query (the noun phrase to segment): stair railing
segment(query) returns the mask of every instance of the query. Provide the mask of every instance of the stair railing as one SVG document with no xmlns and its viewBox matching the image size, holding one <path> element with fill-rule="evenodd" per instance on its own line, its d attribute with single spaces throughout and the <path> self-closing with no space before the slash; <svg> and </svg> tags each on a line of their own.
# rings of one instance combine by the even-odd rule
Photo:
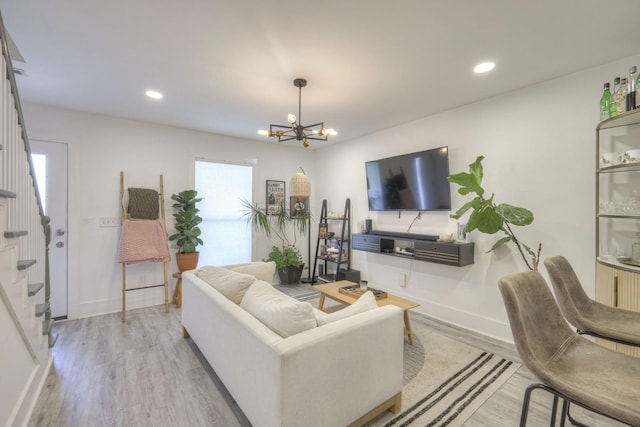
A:
<svg viewBox="0 0 640 427">
<path fill-rule="evenodd" d="M 27 270 L 30 282 L 36 280 L 45 284 L 45 323 L 50 328 L 51 313 L 49 300 L 50 296 L 50 286 L 48 266 L 48 238 L 49 219 L 45 215 L 35 176 L 35 171 L 31 158 L 31 152 L 10 53 L 8 46 L 5 25 L 0 11 L 0 36 L 3 63 L 0 72 L 0 103 L 0 120 L 3 120 L 0 133 L 0 144 L 2 148 L 2 174 L 0 174 L 0 188 L 15 193 L 15 197 L 7 200 L 7 220 L 6 225 L 8 230 L 27 230 L 28 234 L 21 240 L 19 247 L 19 259 L 36 261 L 33 267 Z M 49 332 L 49 339 L 51 344 L 51 336 Z"/>
</svg>

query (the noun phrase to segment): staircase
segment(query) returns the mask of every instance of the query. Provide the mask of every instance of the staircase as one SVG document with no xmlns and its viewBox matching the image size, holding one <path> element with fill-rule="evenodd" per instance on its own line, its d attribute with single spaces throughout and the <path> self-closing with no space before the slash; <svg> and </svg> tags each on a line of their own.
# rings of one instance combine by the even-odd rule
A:
<svg viewBox="0 0 640 427">
<path fill-rule="evenodd" d="M 0 38 L 2 50 L 2 61 L 0 65 L 0 336 L 3 340 L 0 344 L 0 426 L 21 426 L 26 425 L 52 364 L 51 348 L 57 339 L 51 333 L 52 324 L 49 297 L 48 247 L 50 240 L 49 218 L 45 217 L 40 202 L 32 164 L 30 158 L 30 150 L 8 47 L 4 25 L 0 13 Z"/>
</svg>

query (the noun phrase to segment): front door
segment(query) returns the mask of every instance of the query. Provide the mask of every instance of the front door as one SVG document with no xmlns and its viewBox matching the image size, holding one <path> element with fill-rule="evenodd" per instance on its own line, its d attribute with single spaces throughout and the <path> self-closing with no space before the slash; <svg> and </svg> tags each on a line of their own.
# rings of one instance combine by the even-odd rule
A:
<svg viewBox="0 0 640 427">
<path fill-rule="evenodd" d="M 30 140 L 30 145 L 33 156 L 41 156 L 41 161 L 33 162 L 41 165 L 35 168 L 45 169 L 36 172 L 38 184 L 44 204 L 45 214 L 51 218 L 51 231 L 52 235 L 49 253 L 50 266 L 51 306 L 52 318 L 66 318 L 68 313 L 68 295 L 67 232 L 68 228 L 67 221 L 67 144 L 36 140 Z"/>
</svg>

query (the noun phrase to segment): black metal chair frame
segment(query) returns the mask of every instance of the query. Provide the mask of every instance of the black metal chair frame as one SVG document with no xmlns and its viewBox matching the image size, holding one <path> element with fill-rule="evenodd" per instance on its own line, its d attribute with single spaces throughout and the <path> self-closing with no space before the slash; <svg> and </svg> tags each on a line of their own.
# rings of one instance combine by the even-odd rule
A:
<svg viewBox="0 0 640 427">
<path fill-rule="evenodd" d="M 534 390 L 539 389 L 546 391 L 554 396 L 553 401 L 550 424 L 551 427 L 555 426 L 558 406 L 558 398 L 563 399 L 562 409 L 560 416 L 560 426 L 564 427 L 566 418 L 568 418 L 572 424 L 581 427 L 590 427 L 572 419 L 569 413 L 570 402 L 592 412 L 596 413 L 605 417 L 622 423 L 626 425 L 631 425 L 623 421 L 610 415 L 601 412 L 583 404 L 548 386 L 540 383 L 529 384 L 525 392 L 521 414 L 520 427 L 525 427 L 526 425 L 531 395 Z"/>
</svg>

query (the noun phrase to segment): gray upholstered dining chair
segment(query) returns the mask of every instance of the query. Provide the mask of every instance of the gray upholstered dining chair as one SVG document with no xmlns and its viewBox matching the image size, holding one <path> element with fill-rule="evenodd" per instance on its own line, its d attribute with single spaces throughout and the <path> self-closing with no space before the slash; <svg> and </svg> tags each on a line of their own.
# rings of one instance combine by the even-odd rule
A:
<svg viewBox="0 0 640 427">
<path fill-rule="evenodd" d="M 563 256 L 555 256 L 544 260 L 545 266 L 549 274 L 556 298 L 561 311 L 564 316 L 577 330 L 581 334 L 586 334 L 616 342 L 640 347 L 640 312 L 636 312 L 608 306 L 590 299 L 586 294 L 578 278 L 570 264 Z"/>
<path fill-rule="evenodd" d="M 531 394 L 535 389 L 544 389 L 555 396 L 550 420 L 555 423 L 558 398 L 564 399 L 561 416 L 563 426 L 569 402 L 632 426 L 640 426 L 640 359 L 607 349 L 583 337 L 571 329 L 563 317 L 544 278 L 538 272 L 528 271 L 499 279 L 499 288 L 502 294 L 516 346 L 524 365 L 542 382 L 530 385 L 526 390 L 523 403 L 520 426 L 525 426 Z"/>
</svg>

